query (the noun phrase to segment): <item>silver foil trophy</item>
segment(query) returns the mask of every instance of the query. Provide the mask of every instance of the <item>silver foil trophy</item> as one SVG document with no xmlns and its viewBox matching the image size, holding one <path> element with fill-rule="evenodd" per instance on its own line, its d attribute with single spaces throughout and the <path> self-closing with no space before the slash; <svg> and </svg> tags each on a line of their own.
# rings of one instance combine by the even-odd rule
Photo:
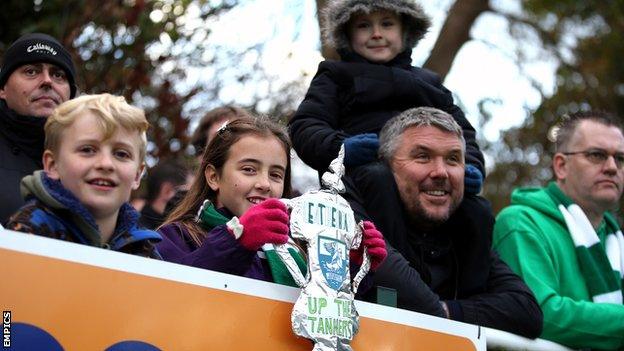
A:
<svg viewBox="0 0 624 351">
<path fill-rule="evenodd" d="M 307 256 L 308 272 L 304 278 L 296 263 L 288 251 L 286 245 L 275 245 L 275 249 L 288 268 L 295 281 L 302 289 L 291 314 L 292 327 L 295 334 L 310 339 L 314 342 L 313 351 L 340 350 L 352 350 L 349 344 L 359 329 L 359 317 L 354 302 L 354 296 L 361 281 L 370 269 L 370 258 L 365 248 L 363 262 L 358 272 L 351 283 L 349 256 L 350 249 L 358 249 L 361 243 L 363 230 L 362 223 L 356 224 L 354 214 L 347 201 L 339 193 L 344 193 L 344 185 L 341 180 L 344 173 L 344 145 L 337 158 L 331 162 L 328 172 L 322 175 L 322 189 L 310 191 L 296 198 L 285 201 L 290 210 L 290 228 L 292 237 L 304 241 L 307 246 Z"/>
</svg>

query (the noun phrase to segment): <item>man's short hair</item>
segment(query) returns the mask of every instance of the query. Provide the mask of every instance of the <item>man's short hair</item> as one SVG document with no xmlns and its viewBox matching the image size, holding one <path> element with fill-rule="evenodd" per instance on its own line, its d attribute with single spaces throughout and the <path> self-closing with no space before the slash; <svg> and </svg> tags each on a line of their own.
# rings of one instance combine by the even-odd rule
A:
<svg viewBox="0 0 624 351">
<path fill-rule="evenodd" d="M 569 152 L 567 149 L 578 125 L 583 121 L 587 120 L 596 122 L 608 126 L 612 126 L 617 128 L 624 133 L 621 123 L 610 113 L 602 111 L 581 111 L 564 116 L 556 131 L 555 148 L 556 152 Z"/>
<path fill-rule="evenodd" d="M 172 160 L 168 160 L 160 162 L 155 166 L 147 171 L 146 189 L 147 188 L 146 200 L 150 202 L 154 201 L 158 196 L 161 190 L 162 184 L 166 182 L 171 182 L 175 187 L 185 183 L 189 170 L 185 167 L 183 163 Z"/>
<path fill-rule="evenodd" d="M 58 106 L 47 120 L 45 127 L 45 148 L 54 152 L 58 151 L 62 138 L 63 131 L 73 123 L 77 118 L 85 113 L 90 112 L 96 117 L 105 139 L 111 137 L 120 126 L 125 129 L 131 131 L 138 131 L 141 139 L 139 160 L 143 162 L 145 156 L 147 143 L 146 134 L 149 124 L 142 109 L 133 106 L 127 103 L 124 97 L 107 94 L 99 94 L 97 95 L 83 95 L 77 98 L 65 102 Z"/>
<path fill-rule="evenodd" d="M 390 161 L 396 150 L 402 133 L 407 129 L 412 127 L 431 126 L 455 134 L 461 140 L 464 154 L 465 152 L 465 142 L 462 129 L 451 115 L 441 110 L 430 107 L 419 107 L 407 110 L 389 120 L 382 129 L 380 133 L 380 141 L 379 154 L 380 158 L 386 161 Z"/>
</svg>

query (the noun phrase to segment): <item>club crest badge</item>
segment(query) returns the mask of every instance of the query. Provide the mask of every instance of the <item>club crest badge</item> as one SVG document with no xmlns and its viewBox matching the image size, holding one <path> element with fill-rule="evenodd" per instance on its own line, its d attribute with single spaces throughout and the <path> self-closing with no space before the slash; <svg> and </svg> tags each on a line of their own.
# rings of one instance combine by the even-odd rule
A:
<svg viewBox="0 0 624 351">
<path fill-rule="evenodd" d="M 318 258 L 321 271 L 328 285 L 335 290 L 339 290 L 346 278 L 348 271 L 348 266 L 347 249 L 345 243 L 335 239 L 319 236 L 318 239 Z"/>
</svg>

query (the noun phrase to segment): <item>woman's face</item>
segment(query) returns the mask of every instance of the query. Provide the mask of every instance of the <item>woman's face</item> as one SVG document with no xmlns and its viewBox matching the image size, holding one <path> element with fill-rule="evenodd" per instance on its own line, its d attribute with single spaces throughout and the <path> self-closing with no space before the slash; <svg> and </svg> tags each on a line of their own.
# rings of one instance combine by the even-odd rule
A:
<svg viewBox="0 0 624 351">
<path fill-rule="evenodd" d="M 206 180 L 211 189 L 216 192 L 216 206 L 226 208 L 236 216 L 240 217 L 252 206 L 268 198 L 280 198 L 283 193 L 288 157 L 283 145 L 275 136 L 261 136 L 250 134 L 243 137 L 231 146 L 228 153 L 228 157 L 220 173 L 211 164 L 206 168 L 205 173 Z"/>
</svg>

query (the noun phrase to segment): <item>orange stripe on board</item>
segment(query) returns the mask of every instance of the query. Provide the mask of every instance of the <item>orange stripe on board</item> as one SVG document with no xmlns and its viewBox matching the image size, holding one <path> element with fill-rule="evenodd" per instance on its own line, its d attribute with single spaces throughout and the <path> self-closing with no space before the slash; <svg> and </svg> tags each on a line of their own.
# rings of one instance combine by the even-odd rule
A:
<svg viewBox="0 0 624 351">
<path fill-rule="evenodd" d="M 147 276 L 4 249 L 0 249 L 2 260 L 2 287 L 0 291 L 0 304 L 3 309 L 12 311 L 13 322 L 23 322 L 36 325 L 54 336 L 66 350 L 102 350 L 118 342 L 126 340 L 140 340 L 166 350 L 311 350 L 312 346 L 309 340 L 296 337 L 291 330 L 290 323 L 291 303 Z M 352 344 L 354 350 L 476 350 L 475 345 L 467 338 L 370 318 L 361 318 L 360 330 Z"/>
</svg>

